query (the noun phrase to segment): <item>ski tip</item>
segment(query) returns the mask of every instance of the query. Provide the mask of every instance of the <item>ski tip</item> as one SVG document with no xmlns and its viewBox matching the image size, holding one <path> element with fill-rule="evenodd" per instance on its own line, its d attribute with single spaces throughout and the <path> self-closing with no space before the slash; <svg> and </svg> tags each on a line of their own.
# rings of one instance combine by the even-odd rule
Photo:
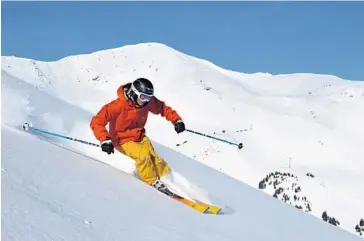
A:
<svg viewBox="0 0 364 241">
<path fill-rule="evenodd" d="M 222 209 L 220 207 L 214 206 L 209 206 L 208 211 L 209 212 L 212 214 L 218 215 L 221 214 Z"/>
</svg>

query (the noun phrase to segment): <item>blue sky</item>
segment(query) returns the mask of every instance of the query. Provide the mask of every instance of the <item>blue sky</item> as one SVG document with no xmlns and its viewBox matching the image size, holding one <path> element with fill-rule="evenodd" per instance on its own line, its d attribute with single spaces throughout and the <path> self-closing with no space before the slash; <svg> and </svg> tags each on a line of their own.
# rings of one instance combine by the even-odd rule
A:
<svg viewBox="0 0 364 241">
<path fill-rule="evenodd" d="M 88 53 L 103 49 L 113 48 L 140 42 L 161 42 L 187 54 L 208 60 L 224 68 L 248 73 L 263 72 L 278 74 L 303 72 L 308 73 L 331 74 L 347 79 L 364 80 L 364 2 L 157 2 L 2 2 L 2 56 L 12 55 L 46 61 L 56 60 L 71 55 Z"/>
</svg>

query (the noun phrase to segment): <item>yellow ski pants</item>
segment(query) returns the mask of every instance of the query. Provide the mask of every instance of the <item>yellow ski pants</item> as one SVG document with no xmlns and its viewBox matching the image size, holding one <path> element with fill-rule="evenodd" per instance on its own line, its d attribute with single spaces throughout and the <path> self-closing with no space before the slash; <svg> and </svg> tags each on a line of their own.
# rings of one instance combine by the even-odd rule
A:
<svg viewBox="0 0 364 241">
<path fill-rule="evenodd" d="M 116 147 L 115 149 L 131 158 L 135 161 L 137 171 L 140 177 L 145 183 L 152 184 L 159 177 L 161 177 L 168 173 L 169 169 L 168 164 L 160 157 L 156 153 L 151 143 L 149 138 L 145 136 L 141 142 L 135 142 L 131 141 L 123 144 L 119 147 Z"/>
</svg>

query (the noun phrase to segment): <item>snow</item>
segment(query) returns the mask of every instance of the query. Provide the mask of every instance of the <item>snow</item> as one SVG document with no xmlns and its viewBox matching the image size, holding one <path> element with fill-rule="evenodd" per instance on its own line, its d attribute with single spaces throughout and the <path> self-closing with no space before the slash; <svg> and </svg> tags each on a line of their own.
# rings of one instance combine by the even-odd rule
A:
<svg viewBox="0 0 364 241">
<path fill-rule="evenodd" d="M 172 167 L 185 175 L 190 180 L 210 190 L 210 195 L 215 196 L 217 201 L 231 207 L 231 212 L 222 216 L 205 216 L 176 202 L 165 197 L 131 176 L 108 166 L 40 140 L 19 130 L 3 126 L 2 133 L 4 139 L 3 146 L 2 184 L 3 206 L 3 240 L 86 240 L 117 240 L 121 238 L 129 240 L 183 240 L 188 239 L 199 240 L 293 240 L 357 240 L 355 236 L 334 227 L 285 205 L 246 185 L 201 164 L 155 142 L 156 148 L 165 158 L 169 158 Z"/>
<path fill-rule="evenodd" d="M 155 240 L 163 238 L 178 240 L 185 238 L 223 240 L 361 240 L 354 228 L 364 216 L 364 191 L 360 184 L 364 182 L 364 164 L 362 160 L 362 148 L 364 144 L 364 131 L 361 127 L 364 119 L 364 82 L 343 80 L 334 76 L 309 74 L 272 75 L 264 73 L 246 74 L 223 69 L 207 61 L 186 55 L 162 44 L 146 43 L 65 58 L 54 62 L 44 62 L 8 56 L 2 58 L 2 197 L 3 238 L 7 240 L 45 240 L 80 239 L 85 240 L 116 239 Z M 239 150 L 234 146 L 187 132 L 177 135 L 170 123 L 158 116 L 150 115 L 147 126 L 147 134 L 153 141 L 157 150 L 173 168 L 173 176 L 166 179 L 167 183 L 181 193 L 223 206 L 227 214 L 219 216 L 202 215 L 156 192 L 132 176 L 135 170 L 132 160 L 122 155 L 106 155 L 97 148 L 66 140 L 42 136 L 42 138 L 57 144 L 56 146 L 23 131 L 20 127 L 27 120 L 37 128 L 97 143 L 89 127 L 90 118 L 106 103 L 116 98 L 116 89 L 122 84 L 141 76 L 148 77 L 154 83 L 157 96 L 178 111 L 185 121 L 187 128 L 238 143 L 243 142 L 244 148 Z M 270 173 L 276 171 L 294 174 L 294 183 L 300 186 L 311 207 L 312 212 L 305 212 L 272 197 L 272 188 L 258 190 L 258 183 Z M 341 223 L 336 227 L 319 219 L 324 211 Z M 289 189 L 293 181 L 281 184 L 289 196 L 295 195 Z M 70 148 L 83 156 L 60 147 Z M 314 177 L 308 177 L 306 173 L 313 173 Z M 96 162 L 85 156 L 101 161 Z"/>
</svg>

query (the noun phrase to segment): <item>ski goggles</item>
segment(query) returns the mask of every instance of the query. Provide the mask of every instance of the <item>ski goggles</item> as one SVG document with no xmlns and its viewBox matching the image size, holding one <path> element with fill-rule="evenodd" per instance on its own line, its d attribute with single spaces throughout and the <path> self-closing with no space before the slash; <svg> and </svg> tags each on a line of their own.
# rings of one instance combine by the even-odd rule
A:
<svg viewBox="0 0 364 241">
<path fill-rule="evenodd" d="M 142 102 L 149 102 L 153 96 L 154 95 L 150 95 L 143 93 L 139 92 L 134 86 L 132 83 L 131 88 L 132 90 L 138 97 Z"/>
</svg>

